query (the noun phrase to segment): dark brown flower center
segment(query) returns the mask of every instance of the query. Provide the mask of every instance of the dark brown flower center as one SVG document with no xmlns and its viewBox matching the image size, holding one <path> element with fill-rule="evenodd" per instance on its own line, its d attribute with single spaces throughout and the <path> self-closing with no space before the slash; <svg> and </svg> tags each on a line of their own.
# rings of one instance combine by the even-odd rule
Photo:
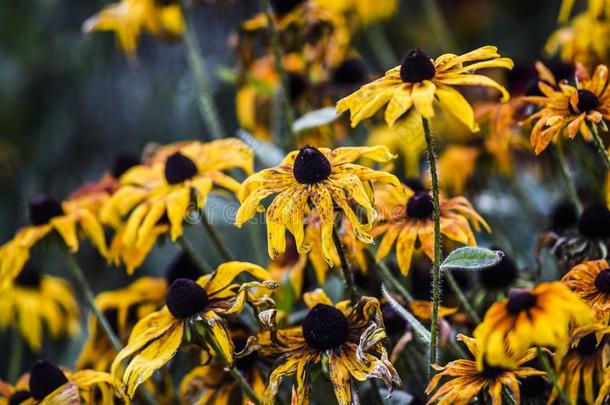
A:
<svg viewBox="0 0 610 405">
<path fill-rule="evenodd" d="M 537 297 L 528 291 L 519 290 L 517 291 L 512 291 L 509 295 L 507 304 L 507 308 L 510 314 L 516 315 L 523 311 L 527 310 L 535 306 L 537 301 Z"/>
<path fill-rule="evenodd" d="M 52 218 L 63 215 L 64 213 L 62 206 L 56 199 L 48 195 L 39 195 L 30 200 L 28 208 L 30 223 L 35 226 L 47 224 Z"/>
<path fill-rule="evenodd" d="M 402 82 L 414 83 L 432 79 L 435 75 L 436 72 L 435 67 L 431 59 L 421 49 L 411 49 L 405 55 L 401 64 L 400 75 Z"/>
<path fill-rule="evenodd" d="M 341 311 L 331 306 L 323 304 L 318 304 L 309 311 L 302 324 L 302 329 L 304 337 L 309 346 L 319 350 L 328 350 L 340 346 L 348 339 L 349 333 L 349 322 Z"/>
<path fill-rule="evenodd" d="M 204 289 L 191 279 L 179 278 L 174 281 L 169 288 L 167 294 L 166 303 L 169 310 L 176 318 L 181 319 L 188 318 L 197 314 L 204 310 L 208 303 L 208 295 Z"/>
<path fill-rule="evenodd" d="M 610 268 L 606 268 L 599 272 L 595 278 L 594 283 L 595 286 L 598 291 L 608 295 L 610 295 Z"/>
<path fill-rule="evenodd" d="M 23 268 L 16 278 L 14 282 L 18 285 L 22 287 L 34 289 L 38 289 L 40 285 L 41 275 L 39 269 L 33 263 L 27 262 Z"/>
<path fill-rule="evenodd" d="M 595 333 L 591 333 L 580 339 L 578 344 L 575 349 L 581 356 L 586 356 L 594 354 L 598 348 L 598 343 L 597 338 Z"/>
<path fill-rule="evenodd" d="M 606 238 L 610 237 L 610 212 L 605 204 L 601 203 L 594 203 L 585 209 L 580 216 L 578 227 L 580 233 L 585 236 L 591 238 Z"/>
<path fill-rule="evenodd" d="M 332 169 L 330 162 L 316 147 L 306 146 L 300 150 L 295 159 L 293 170 L 293 175 L 298 182 L 302 184 L 314 184 L 325 180 L 330 176 Z"/>
<path fill-rule="evenodd" d="M 178 184 L 195 176 L 198 171 L 197 167 L 193 161 L 178 151 L 167 158 L 165 166 L 165 175 L 166 181 L 170 184 Z"/>
<path fill-rule="evenodd" d="M 274 13 L 279 16 L 282 16 L 288 13 L 304 2 L 304 0 L 271 0 L 270 2 Z"/>
<path fill-rule="evenodd" d="M 31 396 L 36 400 L 40 401 L 61 386 L 67 383 L 68 380 L 60 368 L 53 364 L 44 360 L 36 362 L 31 369 L 30 374 L 30 379 L 29 384 Z"/>
<path fill-rule="evenodd" d="M 16 391 L 9 397 L 8 401 L 8 405 L 18 405 L 24 402 L 32 397 L 30 392 L 26 390 L 18 390 L 20 391 Z"/>
<path fill-rule="evenodd" d="M 580 89 L 582 90 L 578 90 L 578 102 L 577 107 L 580 112 L 588 112 L 598 107 L 600 103 L 598 98 L 595 94 L 588 90 Z"/>
<path fill-rule="evenodd" d="M 408 201 L 406 207 L 407 214 L 409 218 L 424 219 L 428 219 L 432 217 L 434 211 L 434 207 L 432 197 L 426 192 L 421 191 L 415 193 Z"/>
<path fill-rule="evenodd" d="M 128 170 L 136 165 L 140 164 L 140 160 L 138 156 L 130 153 L 121 153 L 116 156 L 114 160 L 111 172 L 113 177 L 118 179 L 120 177 Z"/>
</svg>

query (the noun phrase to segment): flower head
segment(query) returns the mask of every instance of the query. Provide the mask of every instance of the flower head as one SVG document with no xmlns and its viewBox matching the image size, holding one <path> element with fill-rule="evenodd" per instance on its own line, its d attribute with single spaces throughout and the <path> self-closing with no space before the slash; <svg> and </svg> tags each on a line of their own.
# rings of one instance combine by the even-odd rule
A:
<svg viewBox="0 0 610 405">
<path fill-rule="evenodd" d="M 51 336 L 56 339 L 65 336 L 74 336 L 79 332 L 80 316 L 79 310 L 70 285 L 62 279 L 40 273 L 39 269 L 29 261 L 23 268 L 15 279 L 11 288 L 0 291 L 0 328 L 4 329 L 10 327 L 17 328 L 33 351 L 39 351 L 42 346 L 43 332 L 46 328 Z"/>
<path fill-rule="evenodd" d="M 363 86 L 356 92 L 340 100 L 337 104 L 337 113 L 351 110 L 351 126 L 356 126 L 359 122 L 372 116 L 387 104 L 385 112 L 385 121 L 390 127 L 405 114 L 431 119 L 435 114 L 433 107 L 437 99 L 442 108 L 452 113 L 469 128 L 473 130 L 477 129 L 472 108 L 468 102 L 453 86 L 482 86 L 495 88 L 501 92 L 504 101 L 509 100 L 509 94 L 504 88 L 489 77 L 472 73 L 476 70 L 495 67 L 512 69 L 513 65 L 512 60 L 500 57 L 495 46 L 486 46 L 460 56 L 449 54 L 442 55 L 433 61 L 420 49 L 413 49 L 407 52 L 400 66 L 387 71 L 383 77 Z"/>
<path fill-rule="evenodd" d="M 434 365 L 437 373 L 432 379 L 426 389 L 426 394 L 432 394 L 427 404 L 437 403 L 442 404 L 469 404 L 484 391 L 488 393 L 493 403 L 498 404 L 503 403 L 502 394 L 502 389 L 507 388 L 515 398 L 517 403 L 520 403 L 520 392 L 518 379 L 531 376 L 544 375 L 544 372 L 523 365 L 537 356 L 536 349 L 530 349 L 516 359 L 514 367 L 510 368 L 495 367 L 487 364 L 479 364 L 471 360 L 461 359 L 453 361 L 442 367 Z M 464 343 L 472 355 L 476 358 L 480 355 L 481 347 L 480 341 L 460 334 L 457 338 Z M 442 383 L 443 378 L 450 378 Z"/>
<path fill-rule="evenodd" d="M 276 283 L 267 281 L 253 281 L 240 284 L 234 283 L 234 279 L 242 273 L 251 274 L 256 280 L 266 280 L 270 278 L 268 272 L 260 267 L 249 263 L 239 262 L 230 262 L 220 265 L 215 273 L 201 277 L 196 282 L 185 278 L 177 278 L 167 289 L 166 304 L 161 310 L 151 313 L 139 321 L 134 327 L 126 347 L 117 355 L 112 365 L 112 374 L 120 380 L 127 394 L 132 397 L 140 384 L 150 378 L 154 372 L 171 360 L 178 350 L 185 336 L 191 335 L 195 324 L 204 323 L 223 351 L 223 355 L 231 365 L 234 360 L 234 346 L 229 335 L 224 317 L 240 312 L 246 303 L 256 307 L 267 302 L 265 298 L 256 299 L 249 290 L 256 288 L 273 288 Z M 122 364 L 125 359 L 131 359 L 124 370 Z"/>
<path fill-rule="evenodd" d="M 592 322 L 594 318 L 592 310 L 563 284 L 559 282 L 542 283 L 531 290 L 512 290 L 508 298 L 494 304 L 489 308 L 482 322 L 474 331 L 474 337 L 480 341 L 480 350 L 477 356 L 477 364 L 480 366 L 485 363 L 491 366 L 502 367 L 515 367 L 515 358 L 521 355 L 531 347 L 554 347 L 560 350 L 565 347 L 569 339 L 569 328 L 572 323 L 576 325 L 584 325 Z"/>
<path fill-rule="evenodd" d="M 381 379 L 390 390 L 393 384 L 401 385 L 400 378 L 387 358 L 387 353 L 381 342 L 385 335 L 379 302 L 375 298 L 363 297 L 354 307 L 347 301 L 343 301 L 334 306 L 329 298 L 322 290 L 318 289 L 303 296 L 310 310 L 300 326 L 266 332 L 259 339 L 262 346 L 261 353 L 269 355 L 279 355 L 269 379 L 263 398 L 263 404 L 273 404 L 283 378 L 296 373 L 296 394 L 298 403 L 309 403 L 311 372 L 314 366 L 327 358 L 330 377 L 337 400 L 341 404 L 352 404 L 356 393 L 354 381 L 364 381 L 372 377 Z"/>
<path fill-rule="evenodd" d="M 376 254 L 376 260 L 381 262 L 391 251 L 393 246 L 396 245 L 397 262 L 402 273 L 406 275 L 410 271 L 412 255 L 417 245 L 421 246 L 421 250 L 432 260 L 434 256 L 434 229 L 432 196 L 426 191 L 421 190 L 415 191 L 404 185 L 400 189 L 386 187 L 376 190 L 376 199 L 380 210 L 379 223 L 371 232 L 376 236 L 383 236 Z M 440 221 L 442 234 L 448 238 L 464 245 L 476 245 L 476 240 L 471 228 L 471 224 L 477 231 L 483 227 L 489 231 L 489 226 L 464 197 L 456 197 L 449 199 L 442 199 L 440 203 L 441 216 Z"/>
<path fill-rule="evenodd" d="M 597 260 L 583 263 L 574 267 L 562 278 L 562 282 L 564 283 L 586 303 L 591 307 L 600 321 L 607 323 L 610 316 L 610 267 L 606 260 Z"/>
<path fill-rule="evenodd" d="M 260 201 L 271 195 L 277 194 L 266 211 L 266 216 L 269 257 L 275 258 L 286 250 L 285 230 L 294 235 L 299 254 L 306 254 L 310 248 L 305 242 L 304 221 L 310 210 L 308 203 L 312 203 L 318 213 L 321 223 L 321 246 L 324 258 L 331 268 L 334 264 L 332 252 L 335 205 L 341 209 L 357 238 L 366 243 L 373 243 L 372 238 L 368 231 L 377 215 L 372 203 L 372 191 L 371 182 L 375 181 L 399 185 L 397 178 L 386 172 L 378 171 L 353 163 L 359 157 L 366 157 L 379 162 L 385 162 L 393 157 L 385 147 L 344 147 L 333 150 L 322 148 L 318 149 L 308 146 L 290 153 L 277 167 L 263 170 L 251 176 L 243 182 L 238 194 L 241 204 L 236 216 L 236 224 L 239 228 L 259 211 L 264 211 Z M 353 205 L 361 206 L 366 212 L 366 222 L 361 222 L 354 212 Z"/>
</svg>

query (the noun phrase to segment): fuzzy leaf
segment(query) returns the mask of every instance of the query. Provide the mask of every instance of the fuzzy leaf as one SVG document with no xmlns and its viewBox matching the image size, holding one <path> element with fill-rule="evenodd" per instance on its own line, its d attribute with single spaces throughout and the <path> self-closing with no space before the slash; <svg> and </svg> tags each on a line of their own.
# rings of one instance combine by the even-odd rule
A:
<svg viewBox="0 0 610 405">
<path fill-rule="evenodd" d="M 447 256 L 441 265 L 441 270 L 480 270 L 491 267 L 499 263 L 504 255 L 503 251 L 493 251 L 489 249 L 477 247 L 463 247 L 454 250 Z"/>
</svg>

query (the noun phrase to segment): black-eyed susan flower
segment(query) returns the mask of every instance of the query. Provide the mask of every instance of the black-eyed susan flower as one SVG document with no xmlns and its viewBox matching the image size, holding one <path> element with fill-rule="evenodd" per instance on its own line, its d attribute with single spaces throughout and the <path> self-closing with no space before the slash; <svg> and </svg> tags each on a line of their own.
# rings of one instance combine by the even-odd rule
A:
<svg viewBox="0 0 610 405">
<path fill-rule="evenodd" d="M 583 393 L 585 403 L 593 404 L 596 396 L 595 394 L 604 382 L 604 372 L 609 364 L 610 347 L 607 343 L 610 336 L 610 327 L 603 324 L 592 324 L 575 329 L 572 333 L 568 351 L 564 353 L 560 352 L 556 353 L 559 366 L 557 376 L 560 386 L 565 387 L 567 396 L 573 404 L 577 404 L 581 392 Z M 550 405 L 557 397 L 558 393 L 555 388 L 548 399 Z"/>
<path fill-rule="evenodd" d="M 229 404 L 231 399 L 241 396 L 240 388 L 223 365 L 213 361 L 209 364 L 196 367 L 184 376 L 180 384 L 180 398 L 184 403 L 201 405 L 210 404 Z M 240 357 L 236 357 L 235 366 L 259 397 L 263 395 L 265 388 L 264 376 L 259 369 L 260 358 L 257 352 L 248 350 Z M 238 331 L 233 333 L 231 337 L 237 354 L 247 347 L 247 334 L 243 331 Z M 242 403 L 248 403 L 247 398 L 242 398 Z"/>
<path fill-rule="evenodd" d="M 72 372 L 64 370 L 45 360 L 35 362 L 29 373 L 29 392 L 30 397 L 21 402 L 15 402 L 26 405 L 35 404 L 95 404 L 99 403 L 108 404 L 115 403 L 115 393 L 112 376 L 104 372 L 89 370 L 83 370 Z"/>
<path fill-rule="evenodd" d="M 377 213 L 372 204 L 373 193 L 371 182 L 375 181 L 399 186 L 397 178 L 389 173 L 375 170 L 353 163 L 357 159 L 365 157 L 378 162 L 385 162 L 393 158 L 385 146 L 369 147 L 344 147 L 335 149 L 319 148 L 306 146 L 287 155 L 279 166 L 263 170 L 249 177 L 243 182 L 238 195 L 241 205 L 236 215 L 236 226 L 240 227 L 258 212 L 264 210 L 261 201 L 271 195 L 276 194 L 266 211 L 266 216 L 268 243 L 268 254 L 273 259 L 285 251 L 286 247 L 285 230 L 294 235 L 299 254 L 306 254 L 310 248 L 305 242 L 304 219 L 308 214 L 310 201 L 316 209 L 321 221 L 321 246 L 324 258 L 330 267 L 334 265 L 332 253 L 336 206 L 341 209 L 357 238 L 366 243 L 372 243 L 373 239 L 368 232 Z M 362 223 L 354 211 L 353 204 L 364 208 L 366 220 Z"/>
<path fill-rule="evenodd" d="M 222 352 L 217 354 L 227 360 L 230 366 L 234 361 L 234 346 L 229 334 L 226 323 L 223 317 L 240 312 L 246 303 L 258 306 L 268 302 L 267 297 L 255 298 L 249 290 L 257 288 L 273 288 L 276 284 L 269 280 L 269 273 L 261 267 L 246 262 L 227 262 L 218 267 L 217 272 L 199 278 L 196 282 L 185 278 L 178 278 L 169 287 L 166 298 L 166 305 L 160 310 L 147 315 L 134 326 L 126 347 L 117 355 L 111 367 L 112 373 L 121 383 L 122 389 L 132 398 L 138 386 L 149 378 L 174 357 L 184 340 L 196 333 L 194 324 L 205 324 L 206 333 L 210 333 Z M 256 280 L 267 280 L 241 283 L 234 283 L 234 279 L 242 273 L 251 274 Z M 204 350 L 208 351 L 207 343 L 199 342 Z M 125 369 L 122 363 L 126 359 L 130 360 Z"/>
<path fill-rule="evenodd" d="M 253 152 L 240 140 L 228 138 L 207 143 L 191 142 L 163 147 L 150 157 L 146 165 L 133 167 L 121 177 L 121 186 L 113 195 L 105 207 L 102 219 L 110 223 L 120 222 L 122 217 L 128 216 L 122 234 L 121 246 L 128 248 L 134 246 L 140 249 L 136 255 L 137 259 L 131 265 L 132 269 L 153 245 L 156 238 L 163 230 L 158 227 L 164 223 L 169 223 L 170 240 L 175 241 L 183 234 L 183 224 L 189 209 L 204 210 L 208 194 L 215 188 L 221 188 L 236 193 L 240 184 L 233 178 L 223 172 L 229 170 L 239 168 L 250 174 L 253 166 Z"/>
<path fill-rule="evenodd" d="M 581 64 L 576 64 L 576 87 L 566 84 L 559 84 L 559 90 L 541 80 L 537 85 L 544 96 L 530 96 L 523 98 L 527 102 L 542 108 L 526 119 L 524 123 L 535 122 L 531 130 L 530 141 L 536 155 L 542 153 L 555 138 L 565 130 L 571 140 L 579 133 L 587 140 L 591 140 L 593 136 L 588 125 L 603 125 L 603 121 L 610 118 L 610 89 L 606 86 L 608 78 L 608 68 L 604 65 L 598 65 L 592 78 Z"/>
<path fill-rule="evenodd" d="M 30 250 L 42 240 L 53 233 L 57 234 L 65 243 L 71 252 L 76 252 L 79 248 L 79 239 L 84 236 L 91 241 L 102 256 L 108 257 L 103 226 L 95 215 L 95 209 L 91 206 L 98 204 L 97 200 L 91 199 L 90 195 L 79 195 L 72 197 L 61 203 L 51 196 L 45 195 L 40 195 L 31 200 L 28 208 L 30 225 L 23 228 L 9 241 L 0 247 L 0 289 L 8 287 L 21 270 L 30 257 Z"/>
<path fill-rule="evenodd" d="M 517 403 L 521 403 L 520 389 L 518 379 L 532 376 L 543 375 L 546 373 L 523 365 L 537 356 L 536 349 L 530 349 L 516 359 L 514 367 L 508 368 L 495 367 L 487 364 L 479 364 L 472 360 L 461 359 L 453 361 L 442 367 L 437 365 L 433 366 L 438 373 L 432 378 L 425 392 L 431 396 L 427 404 L 450 405 L 448 404 L 463 405 L 471 404 L 476 398 L 487 398 L 484 402 L 498 405 L 503 403 L 503 389 L 507 389 L 514 397 Z M 481 344 L 477 339 L 458 334 L 458 340 L 462 341 L 476 359 L 481 353 Z"/>
<path fill-rule="evenodd" d="M 74 336 L 80 331 L 80 313 L 70 285 L 62 279 L 42 274 L 34 264 L 28 262 L 15 279 L 11 287 L 0 292 L 0 328 L 5 329 L 10 327 L 17 328 L 32 350 L 37 351 L 41 349 L 44 330 L 48 330 L 51 337 L 56 339 L 65 336 Z"/>
<path fill-rule="evenodd" d="M 586 303 L 592 308 L 595 313 L 597 318 L 602 322 L 607 323 L 610 317 L 610 267 L 606 260 L 597 260 L 583 263 L 574 267 L 562 278 L 562 282 L 564 283 Z"/>
<path fill-rule="evenodd" d="M 329 297 L 320 289 L 304 294 L 304 300 L 310 310 L 300 326 L 267 332 L 260 337 L 261 353 L 265 355 L 280 355 L 269 378 L 262 402 L 267 405 L 273 404 L 283 379 L 291 375 L 296 375 L 296 399 L 299 404 L 309 403 L 311 374 L 313 368 L 322 362 L 327 361 L 331 381 L 338 403 L 342 405 L 350 404 L 357 400 L 357 389 L 354 381 L 364 381 L 371 378 L 379 378 L 390 390 L 393 384 L 400 385 L 401 381 L 393 366 L 388 360 L 386 350 L 380 341 L 386 336 L 379 303 L 376 298 L 364 297 L 353 307 L 349 301 L 343 301 L 334 306 Z"/>
<path fill-rule="evenodd" d="M 485 364 L 498 367 L 515 367 L 516 362 L 515 358 L 521 355 L 531 347 L 553 347 L 561 350 L 566 347 L 569 340 L 569 328 L 571 324 L 578 326 L 592 323 L 594 315 L 591 309 L 575 294 L 560 282 L 541 283 L 532 290 L 513 290 L 506 299 L 492 305 L 486 313 L 482 323 L 478 325 L 474 332 L 474 337 L 480 341 L 480 350 L 476 360 L 479 365 Z"/>
<path fill-rule="evenodd" d="M 478 130 L 474 118 L 474 113 L 469 103 L 453 86 L 481 86 L 494 88 L 501 92 L 503 102 L 510 98 L 506 89 L 490 78 L 472 72 L 485 68 L 503 68 L 512 69 L 514 63 L 508 58 L 502 58 L 497 52 L 497 47 L 485 46 L 460 56 L 449 54 L 442 55 L 433 61 L 420 49 L 413 49 L 407 52 L 400 66 L 387 71 L 383 77 L 363 86 L 356 92 L 340 100 L 337 104 L 337 112 L 351 111 L 351 125 L 355 126 L 361 121 L 372 116 L 385 106 L 385 121 L 390 127 L 405 114 L 413 114 L 417 117 L 431 118 L 435 115 L 434 106 L 437 101 L 444 110 L 450 112 L 472 130 Z M 417 118 L 414 122 L 422 121 Z"/>
<path fill-rule="evenodd" d="M 373 230 L 374 236 L 383 236 L 376 254 L 376 260 L 381 262 L 391 251 L 395 244 L 398 266 L 403 274 L 407 275 L 410 269 L 412 256 L 417 246 L 421 246 L 421 250 L 432 260 L 434 256 L 434 229 L 432 196 L 424 190 L 415 191 L 404 185 L 400 188 L 381 187 L 376 190 L 375 195 L 380 214 L 379 223 Z M 465 245 L 476 245 L 476 240 L 471 228 L 471 224 L 478 231 L 482 227 L 489 231 L 489 226 L 464 197 L 457 197 L 448 199 L 442 198 L 440 204 L 440 219 L 441 233 L 450 239 Z"/>
<path fill-rule="evenodd" d="M 154 0 L 121 0 L 120 2 L 108 6 L 97 14 L 85 21 L 82 28 L 85 33 L 97 31 L 115 31 L 117 39 L 124 52 L 132 55 L 136 52 L 140 35 L 145 32 L 163 40 L 175 40 L 181 37 L 184 31 L 184 23 L 179 4 L 160 5 Z"/>
</svg>

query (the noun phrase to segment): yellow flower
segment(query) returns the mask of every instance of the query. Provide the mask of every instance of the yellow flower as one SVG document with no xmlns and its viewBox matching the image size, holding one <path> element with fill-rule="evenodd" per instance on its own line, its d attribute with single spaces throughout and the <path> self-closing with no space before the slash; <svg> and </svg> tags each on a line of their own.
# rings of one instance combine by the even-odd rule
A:
<svg viewBox="0 0 610 405">
<path fill-rule="evenodd" d="M 418 177 L 420 173 L 420 159 L 421 155 L 426 149 L 426 145 L 424 135 L 422 131 L 418 131 L 419 126 L 414 127 L 409 125 L 409 120 L 401 120 L 391 128 L 385 124 L 374 128 L 370 132 L 367 141 L 367 146 L 379 145 L 383 145 L 387 147 L 392 154 L 396 154 L 398 158 L 403 164 L 403 172 L 406 177 Z"/>
<path fill-rule="evenodd" d="M 589 261 L 576 266 L 569 271 L 561 280 L 588 305 L 592 308 L 600 322 L 608 323 L 610 316 L 610 267 L 605 259 L 604 260 Z"/>
<path fill-rule="evenodd" d="M 397 264 L 404 275 L 409 273 L 413 253 L 417 245 L 421 246 L 421 250 L 433 261 L 434 255 L 434 229 L 432 196 L 424 190 L 412 190 L 403 184 L 402 188 L 392 188 L 388 187 L 380 188 L 376 191 L 376 199 L 380 211 L 379 224 L 372 230 L 375 236 L 383 235 L 382 239 L 376 254 L 376 261 L 381 261 L 389 254 L 396 243 Z M 477 244 L 471 228 L 471 223 L 478 232 L 482 227 L 489 231 L 489 226 L 464 197 L 456 197 L 450 199 L 442 198 L 440 202 L 440 226 L 441 233 L 450 239 L 462 244 L 473 246 Z"/>
<path fill-rule="evenodd" d="M 121 0 L 120 2 L 108 6 L 98 13 L 83 23 L 83 31 L 87 33 L 98 31 L 114 31 L 121 47 L 127 54 L 135 54 L 140 34 L 144 31 L 158 38 L 166 40 L 174 40 L 180 38 L 184 31 L 184 23 L 179 4 L 159 5 L 153 0 Z"/>
<path fill-rule="evenodd" d="M 109 321 L 115 333 L 121 342 L 127 342 L 130 330 L 138 320 L 161 308 L 165 304 L 167 284 L 166 280 L 161 278 L 142 277 L 125 288 L 113 291 L 109 291 L 99 294 L 96 298 L 96 304 Z M 106 335 L 94 315 L 90 315 L 88 321 L 89 333 L 76 364 L 79 369 L 88 368 L 103 371 L 109 370 L 116 353 Z"/>
<path fill-rule="evenodd" d="M 115 403 L 115 393 L 112 376 L 104 372 L 89 370 L 82 370 L 74 372 L 63 370 L 48 361 L 37 361 L 32 367 L 29 377 L 29 390 L 30 397 L 18 403 L 23 405 L 42 404 L 110 404 Z"/>
<path fill-rule="evenodd" d="M 128 267 L 133 268 L 153 245 L 155 239 L 165 230 L 158 226 L 168 222 L 171 240 L 176 241 L 183 233 L 183 224 L 190 210 L 204 210 L 207 197 L 213 187 L 220 187 L 236 193 L 240 186 L 236 180 L 222 172 L 241 167 L 248 174 L 252 172 L 253 162 L 253 152 L 240 140 L 229 138 L 208 143 L 194 142 L 161 148 L 145 165 L 133 167 L 121 177 L 121 186 L 113 195 L 104 210 L 102 218 L 106 223 L 117 223 L 122 218 L 128 215 L 124 229 L 121 230 L 122 236 L 121 246 L 141 249 L 133 260 L 127 260 Z M 119 247 L 112 254 L 116 258 Z"/>
<path fill-rule="evenodd" d="M 503 404 L 502 391 L 504 387 L 514 396 L 516 403 L 520 403 L 520 392 L 518 379 L 531 376 L 544 375 L 544 372 L 528 367 L 522 366 L 536 357 L 537 353 L 535 349 L 530 349 L 516 359 L 514 367 L 510 368 L 505 368 L 490 366 L 486 364 L 478 365 L 475 361 L 463 359 L 455 360 L 442 367 L 434 365 L 437 373 L 432 379 L 426 389 L 427 394 L 435 393 L 429 399 L 428 404 L 438 403 L 440 405 L 469 405 L 486 390 L 494 405 Z M 476 358 L 481 354 L 481 344 L 478 340 L 460 334 L 457 338 L 464 343 L 472 355 Z M 443 383 L 439 386 L 443 378 L 450 378 Z"/>
<path fill-rule="evenodd" d="M 80 317 L 78 305 L 73 295 L 73 291 L 68 283 L 59 278 L 41 274 L 36 266 L 28 262 L 15 279 L 10 289 L 0 291 L 0 328 L 5 329 L 9 327 L 17 328 L 33 351 L 40 351 L 43 337 L 43 328 L 47 329 L 52 337 L 56 339 L 66 335 L 71 337 L 76 335 L 80 329 Z"/>
<path fill-rule="evenodd" d="M 275 284 L 267 281 L 261 282 L 255 281 L 238 284 L 232 282 L 240 273 L 248 273 L 258 280 L 269 280 L 269 273 L 260 267 L 246 262 L 227 262 L 218 267 L 217 272 L 201 277 L 197 282 L 184 278 L 178 278 L 172 283 L 167 292 L 166 305 L 161 310 L 151 313 L 142 319 L 134 326 L 127 345 L 116 357 L 111 367 L 112 373 L 122 384 L 122 389 L 132 398 L 138 386 L 152 376 L 153 373 L 170 361 L 177 352 L 184 338 L 192 334 L 191 328 L 194 323 L 203 323 L 218 343 L 226 359 L 232 364 L 234 360 L 234 347 L 229 335 L 224 317 L 240 312 L 246 303 L 257 306 L 267 302 L 266 297 L 256 300 L 248 289 L 260 288 L 273 288 Z M 125 359 L 131 359 L 124 370 L 122 364 Z"/>
<path fill-rule="evenodd" d="M 610 44 L 608 40 L 610 33 L 610 25 L 605 18 L 601 19 L 594 16 L 590 13 L 585 12 L 578 15 L 570 21 L 569 25 L 561 27 L 550 36 L 545 46 L 545 53 L 550 56 L 558 54 L 561 59 L 567 62 L 579 62 L 589 67 L 593 67 L 597 64 L 607 62 L 610 55 Z"/>
<path fill-rule="evenodd" d="M 594 318 L 592 310 L 561 282 L 542 283 L 531 290 L 514 290 L 510 293 L 508 298 L 494 304 L 489 308 L 482 322 L 474 331 L 474 337 L 481 342 L 481 349 L 477 359 L 479 366 L 485 362 L 491 366 L 502 367 L 515 367 L 515 358 L 531 347 L 552 347 L 562 350 L 568 342 L 570 324 L 583 325 L 591 323 Z"/>
<path fill-rule="evenodd" d="M 473 146 L 451 145 L 444 150 L 442 154 L 438 157 L 438 175 L 442 179 L 441 186 L 444 191 L 451 195 L 460 195 L 464 193 L 468 180 L 475 173 L 477 159 L 481 152 L 479 148 Z M 430 175 L 426 173 L 426 184 L 431 185 Z"/>
<path fill-rule="evenodd" d="M 268 243 L 268 254 L 273 259 L 286 250 L 285 229 L 294 235 L 299 254 L 306 254 L 310 248 L 304 241 L 304 218 L 309 211 L 308 203 L 311 202 L 318 212 L 321 222 L 321 246 L 324 258 L 331 268 L 334 264 L 332 254 L 335 204 L 342 210 L 358 239 L 366 243 L 372 243 L 373 239 L 368 233 L 377 214 L 372 204 L 373 193 L 371 184 L 372 180 L 398 185 L 396 177 L 386 172 L 378 171 L 352 163 L 359 158 L 366 157 L 379 162 L 385 162 L 393 157 L 385 147 L 344 147 L 333 150 L 325 148 L 304 147 L 287 155 L 279 166 L 263 170 L 249 177 L 243 182 L 238 194 L 241 205 L 236 216 L 236 226 L 240 227 L 259 211 L 264 211 L 260 201 L 271 195 L 277 194 L 267 209 L 266 216 Z M 366 211 L 366 221 L 362 224 L 352 208 L 352 201 Z"/>
<path fill-rule="evenodd" d="M 386 350 L 380 341 L 386 337 L 379 303 L 376 298 L 364 297 L 353 307 L 348 301 L 343 301 L 334 306 L 323 290 L 319 289 L 303 295 L 309 311 L 301 326 L 267 332 L 260 335 L 261 351 L 264 355 L 280 355 L 269 378 L 263 398 L 263 404 L 268 405 L 273 404 L 283 379 L 291 375 L 296 375 L 296 388 L 297 404 L 309 404 L 311 371 L 315 365 L 327 360 L 330 377 L 338 404 L 345 405 L 356 402 L 357 393 L 354 381 L 363 381 L 373 378 L 381 379 L 391 391 L 392 384 L 400 385 L 401 381 L 394 368 L 388 360 Z"/>
<path fill-rule="evenodd" d="M 214 363 L 196 367 L 183 377 L 180 387 L 180 397 L 183 403 L 197 405 L 215 404 L 222 405 L 231 403 L 230 399 L 241 394 L 240 388 L 223 365 L 213 361 Z M 247 350 L 235 361 L 235 366 L 260 398 L 263 394 L 265 389 L 265 383 L 263 375 L 257 367 L 259 357 L 256 351 Z M 232 333 L 232 338 L 237 353 L 248 347 L 246 338 L 247 334 L 240 330 Z M 242 398 L 241 403 L 248 403 L 247 398 Z"/>
<path fill-rule="evenodd" d="M 335 13 L 341 13 L 347 15 L 348 17 L 353 16 L 363 25 L 367 25 L 379 21 L 387 19 L 395 15 L 398 10 L 398 0 L 388 0 L 381 2 L 373 0 L 336 0 L 332 1 L 316 0 L 315 3 L 319 6 Z"/>
<path fill-rule="evenodd" d="M 610 1 L 606 0 L 588 0 L 587 3 L 588 3 L 587 10 L 592 17 L 601 19 L 605 16 L 610 15 Z M 559 21 L 566 22 L 569 18 L 574 5 L 575 0 L 563 0 L 562 3 L 559 16 Z"/>
<path fill-rule="evenodd" d="M 610 89 L 606 86 L 608 78 L 608 68 L 604 65 L 597 66 L 592 79 L 582 65 L 576 64 L 577 87 L 559 83 L 559 89 L 555 89 L 543 81 L 539 81 L 538 86 L 544 96 L 526 96 L 524 100 L 542 108 L 527 118 L 526 123 L 536 121 L 531 131 L 530 140 L 536 154 L 540 154 L 564 129 L 572 140 L 580 132 L 584 138 L 588 140 L 592 139 L 592 134 L 587 124 L 596 125 L 603 124 L 603 120 L 610 119 Z"/>
<path fill-rule="evenodd" d="M 79 236 L 86 236 L 93 244 L 103 257 L 108 257 L 103 227 L 92 209 L 92 200 L 89 195 L 71 197 L 62 203 L 47 195 L 41 195 L 32 199 L 29 204 L 29 218 L 31 225 L 24 227 L 8 242 L 0 247 L 0 290 L 8 287 L 21 270 L 30 257 L 30 250 L 40 241 L 52 233 L 56 233 L 65 243 L 72 253 L 79 250 Z"/>
<path fill-rule="evenodd" d="M 572 332 L 568 353 L 559 352 L 554 355 L 559 358 L 558 364 L 560 364 L 557 374 L 559 384 L 565 389 L 568 397 L 573 404 L 579 403 L 578 399 L 581 388 L 584 395 L 585 403 L 592 405 L 595 399 L 594 391 L 604 383 L 604 372 L 609 364 L 610 348 L 607 344 L 610 333 L 610 326 L 599 324 L 593 324 L 578 328 Z M 549 405 L 557 398 L 558 393 L 555 387 L 548 400 Z"/>
<path fill-rule="evenodd" d="M 383 77 L 365 85 L 352 94 L 340 100 L 337 104 L 337 113 L 351 110 L 351 125 L 356 126 L 359 122 L 372 116 L 386 105 L 385 120 L 388 126 L 392 127 L 396 121 L 406 113 L 415 121 L 421 121 L 420 116 L 429 119 L 435 115 L 434 108 L 435 101 L 438 101 L 443 109 L 451 113 L 473 131 L 477 130 L 473 110 L 469 103 L 453 86 L 482 86 L 495 88 L 501 92 L 503 101 L 508 101 L 509 95 L 505 88 L 486 76 L 472 73 L 479 69 L 496 67 L 512 69 L 514 63 L 509 59 L 500 57 L 495 46 L 486 46 L 460 56 L 447 53 L 432 61 L 422 50 L 415 49 L 408 51 L 403 60 L 401 65 L 387 71 Z"/>
</svg>

